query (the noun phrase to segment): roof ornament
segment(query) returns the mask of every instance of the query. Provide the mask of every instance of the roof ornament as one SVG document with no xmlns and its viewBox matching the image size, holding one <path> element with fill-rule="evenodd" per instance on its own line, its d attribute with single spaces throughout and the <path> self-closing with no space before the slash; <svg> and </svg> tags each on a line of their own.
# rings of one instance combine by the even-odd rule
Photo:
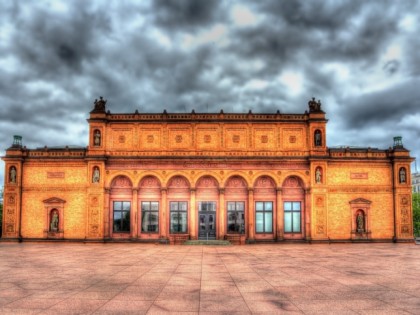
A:
<svg viewBox="0 0 420 315">
<path fill-rule="evenodd" d="M 100 96 L 100 99 L 95 99 L 94 104 L 95 105 L 94 110 L 96 112 L 105 112 L 105 107 L 107 100 L 104 100 L 102 96 Z"/>
<path fill-rule="evenodd" d="M 319 112 L 323 111 L 321 109 L 321 102 L 319 99 L 318 102 L 314 99 L 316 98 L 314 96 L 308 103 L 310 112 Z"/>
</svg>

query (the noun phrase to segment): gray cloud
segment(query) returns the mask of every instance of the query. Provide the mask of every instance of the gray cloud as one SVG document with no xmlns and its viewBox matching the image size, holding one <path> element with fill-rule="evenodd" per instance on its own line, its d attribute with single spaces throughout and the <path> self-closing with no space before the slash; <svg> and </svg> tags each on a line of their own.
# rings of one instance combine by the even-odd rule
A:
<svg viewBox="0 0 420 315">
<path fill-rule="evenodd" d="M 87 117 L 95 98 L 101 95 L 108 99 L 108 108 L 113 112 L 161 112 L 165 109 L 174 112 L 192 111 L 203 112 L 211 111 L 258 112 L 304 112 L 311 97 L 321 98 L 329 119 L 329 145 L 354 145 L 388 147 L 396 130 L 404 136 L 406 146 L 412 149 L 415 156 L 420 156 L 418 141 L 420 126 L 412 122 L 419 113 L 420 60 L 419 53 L 420 4 L 416 1 L 250 1 L 181 1 L 122 2 L 80 1 L 0 2 L 0 151 L 11 145 L 13 134 L 22 134 L 27 147 L 70 144 L 85 146 L 87 142 Z M 237 25 L 231 15 L 234 6 L 246 7 L 255 17 L 251 24 Z M 398 48 L 394 55 L 386 55 L 391 44 Z M 0 181 L 4 170 L 0 164 Z"/>
</svg>

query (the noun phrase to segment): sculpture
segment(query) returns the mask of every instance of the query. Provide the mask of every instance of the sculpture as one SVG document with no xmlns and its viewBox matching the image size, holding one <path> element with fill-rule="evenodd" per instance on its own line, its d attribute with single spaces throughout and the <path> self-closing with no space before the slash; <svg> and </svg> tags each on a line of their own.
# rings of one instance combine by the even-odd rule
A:
<svg viewBox="0 0 420 315">
<path fill-rule="evenodd" d="M 58 225 L 59 219 L 58 215 L 56 211 L 54 211 L 51 221 L 50 228 L 51 231 L 58 231 Z"/>
<path fill-rule="evenodd" d="M 98 167 L 95 167 L 93 173 L 92 182 L 95 183 L 99 183 L 100 178 L 100 174 L 99 169 Z"/>
<path fill-rule="evenodd" d="M 99 130 L 96 130 L 94 136 L 94 145 L 96 146 L 100 146 L 101 142 L 101 134 Z"/>
<path fill-rule="evenodd" d="M 16 183 L 17 172 L 15 167 L 13 165 L 10 169 L 9 174 L 9 179 L 10 183 Z"/>
<path fill-rule="evenodd" d="M 406 183 L 406 173 L 405 168 L 400 168 L 399 175 L 399 182 L 402 183 Z"/>
<path fill-rule="evenodd" d="M 360 212 L 359 212 L 356 219 L 357 225 L 357 231 L 359 232 L 363 232 L 364 230 L 364 217 L 362 213 Z"/>
<path fill-rule="evenodd" d="M 318 167 L 316 170 L 315 175 L 315 179 L 316 183 L 321 183 L 322 181 L 322 176 L 321 169 Z"/>
<path fill-rule="evenodd" d="M 101 95 L 99 100 L 95 99 L 94 103 L 95 107 L 94 106 L 94 111 L 105 111 L 105 107 L 107 100 L 104 100 L 102 96 Z"/>
<path fill-rule="evenodd" d="M 317 112 L 321 111 L 321 102 L 320 100 L 316 101 L 314 97 L 308 102 L 308 103 L 310 111 L 311 112 Z"/>
</svg>

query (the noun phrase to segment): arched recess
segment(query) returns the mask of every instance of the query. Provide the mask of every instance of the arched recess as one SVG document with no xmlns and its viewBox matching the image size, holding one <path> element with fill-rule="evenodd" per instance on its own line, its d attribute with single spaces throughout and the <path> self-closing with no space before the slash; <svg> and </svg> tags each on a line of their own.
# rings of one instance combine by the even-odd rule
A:
<svg viewBox="0 0 420 315">
<path fill-rule="evenodd" d="M 314 136 L 314 146 L 316 147 L 320 147 L 324 144 L 322 144 L 323 140 L 323 135 L 321 130 L 317 129 L 316 131 L 315 129 Z"/>
<path fill-rule="evenodd" d="M 249 221 L 248 216 L 248 187 L 246 182 L 244 178 L 236 175 L 229 178 L 226 182 L 224 191 L 225 193 L 226 213 L 227 217 L 226 223 L 226 233 L 228 236 L 241 235 L 248 237 L 248 230 L 246 227 Z"/>
<path fill-rule="evenodd" d="M 219 188 L 217 180 L 213 177 L 207 175 L 202 177 L 197 181 L 196 186 L 196 201 L 198 216 L 198 232 L 197 234 L 199 239 L 215 239 L 217 236 L 217 224 L 219 224 L 218 216 L 217 212 L 220 206 L 219 203 Z"/>
<path fill-rule="evenodd" d="M 255 205 L 254 209 L 255 223 L 255 239 L 274 239 L 276 234 L 276 224 L 277 212 L 276 185 L 274 180 L 268 176 L 265 175 L 258 177 L 254 183 L 254 201 Z"/>
<path fill-rule="evenodd" d="M 171 178 L 168 182 L 167 189 L 168 189 L 167 196 L 169 207 L 168 206 L 169 214 L 168 218 L 169 234 L 188 234 L 189 232 L 188 220 L 189 216 L 190 200 L 190 184 L 186 178 L 178 175 Z"/>
<path fill-rule="evenodd" d="M 44 233 L 46 238 L 60 239 L 64 238 L 64 208 L 66 201 L 62 199 L 56 197 L 52 197 L 43 201 L 44 205 L 45 213 L 46 218 L 45 223 Z"/>
<path fill-rule="evenodd" d="M 351 214 L 351 228 L 352 226 L 351 235 L 351 239 L 370 239 L 371 235 L 370 226 L 371 217 L 370 213 L 371 201 L 363 198 L 357 198 L 349 202 L 350 206 Z"/>
<path fill-rule="evenodd" d="M 110 194 L 110 205 L 109 207 L 110 211 L 109 216 L 111 224 L 110 225 L 110 232 L 113 237 L 120 238 L 126 238 L 130 237 L 130 233 L 132 229 L 133 218 L 132 199 L 133 189 L 132 183 L 128 177 L 123 175 L 119 175 L 113 179 L 111 183 Z"/>
<path fill-rule="evenodd" d="M 283 219 L 283 235 L 284 239 L 301 239 L 305 237 L 305 194 L 304 185 L 302 179 L 296 176 L 289 176 L 284 180 L 282 187 L 282 211 L 280 220 Z"/>
<path fill-rule="evenodd" d="M 154 238 L 158 237 L 161 230 L 162 205 L 161 204 L 161 184 L 158 178 L 152 175 L 148 175 L 143 178 L 139 184 L 138 199 L 139 210 L 138 208 L 138 221 L 139 226 L 138 230 L 141 237 L 145 237 Z"/>
</svg>

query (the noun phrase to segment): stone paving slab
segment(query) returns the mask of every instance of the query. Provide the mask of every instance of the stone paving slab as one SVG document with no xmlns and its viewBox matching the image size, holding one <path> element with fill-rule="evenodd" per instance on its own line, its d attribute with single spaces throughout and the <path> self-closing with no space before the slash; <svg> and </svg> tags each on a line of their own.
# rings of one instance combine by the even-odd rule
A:
<svg viewBox="0 0 420 315">
<path fill-rule="evenodd" d="M 223 247 L 219 246 L 183 245 L 176 246 L 145 244 L 91 244 L 69 243 L 0 243 L 0 314 L 160 314 L 164 313 L 185 314 L 420 314 L 420 247 L 413 244 L 269 244 Z"/>
</svg>

